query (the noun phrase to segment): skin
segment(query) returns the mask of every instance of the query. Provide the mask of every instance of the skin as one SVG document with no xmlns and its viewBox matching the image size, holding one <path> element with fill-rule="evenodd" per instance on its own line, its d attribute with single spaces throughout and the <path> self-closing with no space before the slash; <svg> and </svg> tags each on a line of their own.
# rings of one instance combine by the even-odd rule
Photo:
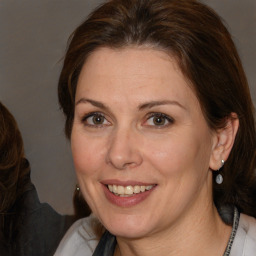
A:
<svg viewBox="0 0 256 256">
<path fill-rule="evenodd" d="M 115 255 L 222 255 L 224 251 L 230 235 L 231 227 L 225 225 L 220 218 L 212 201 L 212 170 L 217 170 L 221 165 L 221 159 L 226 160 L 232 147 L 239 121 L 229 121 L 227 128 L 220 131 L 213 131 L 208 127 L 197 99 L 188 82 L 179 69 L 174 58 L 161 51 L 144 47 L 130 47 L 117 50 L 101 48 L 92 53 L 84 65 L 77 84 L 75 114 L 71 137 L 71 146 L 77 177 L 82 191 L 93 212 L 110 232 L 117 236 L 118 245 Z M 107 199 L 102 183 L 111 180 L 119 182 L 139 182 L 156 185 L 146 199 L 131 206 L 117 205 Z"/>
</svg>

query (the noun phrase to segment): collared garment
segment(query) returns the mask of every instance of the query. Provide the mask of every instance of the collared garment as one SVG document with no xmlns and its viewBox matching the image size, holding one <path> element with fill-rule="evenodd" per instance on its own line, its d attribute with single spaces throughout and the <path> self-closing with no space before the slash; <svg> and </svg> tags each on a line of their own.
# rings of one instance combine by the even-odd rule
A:
<svg viewBox="0 0 256 256">
<path fill-rule="evenodd" d="M 240 214 L 239 224 L 236 233 L 233 244 L 231 249 L 230 256 L 256 256 L 256 219 L 247 215 L 243 214 Z"/>
</svg>

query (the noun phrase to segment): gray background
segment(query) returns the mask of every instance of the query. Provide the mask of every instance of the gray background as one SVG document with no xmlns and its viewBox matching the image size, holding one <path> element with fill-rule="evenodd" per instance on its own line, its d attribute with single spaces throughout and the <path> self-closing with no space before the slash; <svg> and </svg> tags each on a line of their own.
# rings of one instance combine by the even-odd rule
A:
<svg viewBox="0 0 256 256">
<path fill-rule="evenodd" d="M 31 163 L 32 169 L 32 180 L 36 186 L 41 201 L 50 203 L 59 213 L 72 213 L 72 195 L 76 181 L 69 146 L 69 142 L 65 139 L 63 130 L 64 124 L 64 119 L 58 106 L 56 89 L 58 77 L 62 64 L 61 59 L 64 55 L 67 39 L 76 26 L 80 24 L 91 10 L 102 1 L 90 0 L 0 0 L 0 100 L 7 106 L 17 119 L 24 141 L 26 154 Z M 205 2 L 213 7 L 223 17 L 232 33 L 242 59 L 248 78 L 255 106 L 256 97 L 256 0 L 209 0 Z"/>
</svg>

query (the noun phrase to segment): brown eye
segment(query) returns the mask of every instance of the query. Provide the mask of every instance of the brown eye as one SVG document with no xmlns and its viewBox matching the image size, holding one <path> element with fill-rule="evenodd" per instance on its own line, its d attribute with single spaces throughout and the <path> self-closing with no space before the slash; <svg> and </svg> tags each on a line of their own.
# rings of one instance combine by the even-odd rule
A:
<svg viewBox="0 0 256 256">
<path fill-rule="evenodd" d="M 152 120 L 155 125 L 160 126 L 164 125 L 166 122 L 166 118 L 161 116 L 157 117 L 159 116 L 153 117 L 153 120 Z"/>
<path fill-rule="evenodd" d="M 147 120 L 145 124 L 146 126 L 159 127 L 165 127 L 175 122 L 174 121 L 171 117 L 170 117 L 162 113 L 152 113 Z"/>
<path fill-rule="evenodd" d="M 82 121 L 86 126 L 97 127 L 105 126 L 110 125 L 110 122 L 106 119 L 104 115 L 100 113 L 92 113 L 88 115 L 83 118 Z"/>
<path fill-rule="evenodd" d="M 94 115 L 92 118 L 92 120 L 93 124 L 98 125 L 103 124 L 105 119 L 103 116 L 99 115 Z"/>
</svg>

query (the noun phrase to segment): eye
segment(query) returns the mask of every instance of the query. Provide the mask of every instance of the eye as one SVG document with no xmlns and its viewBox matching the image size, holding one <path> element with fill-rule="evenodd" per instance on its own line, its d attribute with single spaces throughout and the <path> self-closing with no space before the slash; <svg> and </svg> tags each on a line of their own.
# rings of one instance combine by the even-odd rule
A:
<svg viewBox="0 0 256 256">
<path fill-rule="evenodd" d="M 100 113 L 91 113 L 87 115 L 82 119 L 82 122 L 87 126 L 94 126 L 98 127 L 110 125 L 110 122 L 106 119 L 104 115 Z"/>
<path fill-rule="evenodd" d="M 152 113 L 147 119 L 145 123 L 146 125 L 151 126 L 164 127 L 169 125 L 175 122 L 174 121 L 171 117 L 170 117 L 162 113 Z"/>
</svg>

